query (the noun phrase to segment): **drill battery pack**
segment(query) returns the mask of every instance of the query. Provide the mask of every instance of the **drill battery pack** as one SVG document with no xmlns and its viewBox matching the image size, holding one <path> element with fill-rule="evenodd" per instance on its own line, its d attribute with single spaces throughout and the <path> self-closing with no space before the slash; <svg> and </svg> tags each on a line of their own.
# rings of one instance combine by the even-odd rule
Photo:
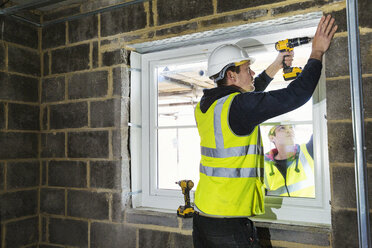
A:
<svg viewBox="0 0 372 248">
<path fill-rule="evenodd" d="M 182 218 L 189 218 L 193 217 L 194 212 L 194 208 L 193 207 L 179 206 L 179 208 L 177 210 L 177 216 L 181 217 Z"/>
<path fill-rule="evenodd" d="M 302 71 L 301 67 L 289 67 L 284 69 L 283 70 L 283 77 L 285 81 L 293 80 L 297 78 L 301 73 Z"/>
</svg>

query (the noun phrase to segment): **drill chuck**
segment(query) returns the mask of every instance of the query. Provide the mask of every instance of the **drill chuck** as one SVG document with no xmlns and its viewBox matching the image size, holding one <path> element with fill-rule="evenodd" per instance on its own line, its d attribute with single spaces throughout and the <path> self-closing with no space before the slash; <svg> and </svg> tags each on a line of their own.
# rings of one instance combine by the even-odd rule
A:
<svg viewBox="0 0 372 248">
<path fill-rule="evenodd" d="M 311 38 L 307 37 L 298 37 L 300 38 L 288 39 L 288 46 L 292 48 L 298 46 L 309 43 L 311 40 Z"/>
</svg>

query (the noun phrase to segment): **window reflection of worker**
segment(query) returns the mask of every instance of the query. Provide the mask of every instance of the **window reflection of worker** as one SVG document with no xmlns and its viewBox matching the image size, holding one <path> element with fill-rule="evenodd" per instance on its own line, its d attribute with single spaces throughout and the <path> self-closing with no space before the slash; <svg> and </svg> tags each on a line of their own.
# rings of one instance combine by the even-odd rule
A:
<svg viewBox="0 0 372 248">
<path fill-rule="evenodd" d="M 321 18 L 312 45 L 312 51 L 309 59 L 300 76 L 283 89 L 266 92 L 262 91 L 272 79 L 282 66 L 283 55 L 293 56 L 292 52 L 280 53 L 274 63 L 266 71 L 258 76 L 262 80 L 254 80 L 255 73 L 250 67 L 254 60 L 243 49 L 236 45 L 230 44 L 221 45 L 212 52 L 208 60 L 208 74 L 216 83 L 218 87 L 212 89 L 204 90 L 204 95 L 195 108 L 195 117 L 200 138 L 201 151 L 200 178 L 195 194 L 194 204 L 196 212 L 193 217 L 193 240 L 195 248 L 260 247 L 253 223 L 248 217 L 264 214 L 264 157 L 260 132 L 259 124 L 271 118 L 293 110 L 301 106 L 310 99 L 316 87 L 320 77 L 322 65 L 322 56 L 328 49 L 333 36 L 337 28 L 334 24 L 334 19 L 329 16 Z M 257 85 L 258 81 L 265 84 Z"/>
<path fill-rule="evenodd" d="M 276 146 L 271 151 L 265 154 L 265 186 L 267 195 L 298 197 L 315 197 L 314 174 L 313 147 L 312 136 L 308 143 L 299 145 L 294 142 L 295 134 L 292 125 L 277 125 L 270 129 L 269 134 L 269 140 Z"/>
</svg>

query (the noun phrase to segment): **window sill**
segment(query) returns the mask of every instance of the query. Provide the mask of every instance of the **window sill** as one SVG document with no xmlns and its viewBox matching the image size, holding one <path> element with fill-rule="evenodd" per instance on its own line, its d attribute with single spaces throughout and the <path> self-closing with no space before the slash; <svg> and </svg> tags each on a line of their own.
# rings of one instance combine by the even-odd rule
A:
<svg viewBox="0 0 372 248">
<path fill-rule="evenodd" d="M 136 208 L 131 208 L 126 210 L 126 222 L 130 224 L 135 224 L 154 225 L 177 228 L 182 227 L 182 223 L 191 222 L 190 228 L 192 228 L 192 218 L 181 218 L 176 215 L 176 210 L 172 211 L 168 209 L 161 209 L 151 208 L 140 207 Z M 317 230 L 320 232 L 330 232 L 331 228 L 331 225 L 323 224 L 301 222 L 289 221 L 281 221 L 265 219 L 255 217 L 249 218 L 254 221 L 258 227 L 266 228 L 270 228 L 274 227 L 277 229 L 290 230 L 294 230 L 309 231 L 309 229 L 313 230 Z"/>
<path fill-rule="evenodd" d="M 302 247 L 302 245 L 314 245 L 322 247 L 327 247 L 330 245 L 331 227 L 327 225 L 315 225 L 312 223 L 281 223 L 271 222 L 267 220 L 258 220 L 254 219 L 258 232 L 261 243 L 270 246 L 279 246 L 284 242 L 292 247 Z M 159 209 L 141 208 L 136 208 L 134 209 L 127 209 L 126 214 L 126 223 L 136 225 L 146 225 L 145 229 L 153 229 L 158 231 L 162 231 L 178 233 L 182 233 L 185 235 L 192 235 L 192 218 L 182 218 L 178 217 L 175 211 L 173 212 Z"/>
</svg>

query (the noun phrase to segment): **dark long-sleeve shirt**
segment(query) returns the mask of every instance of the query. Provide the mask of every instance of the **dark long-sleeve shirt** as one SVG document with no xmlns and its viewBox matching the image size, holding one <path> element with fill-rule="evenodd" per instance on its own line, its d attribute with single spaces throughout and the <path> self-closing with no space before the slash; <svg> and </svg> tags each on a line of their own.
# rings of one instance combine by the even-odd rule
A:
<svg viewBox="0 0 372 248">
<path fill-rule="evenodd" d="M 235 96 L 231 104 L 229 115 L 229 123 L 233 132 L 238 135 L 247 135 L 251 133 L 256 126 L 265 121 L 276 116 L 289 112 L 305 104 L 311 97 L 316 87 L 320 77 L 322 66 L 321 61 L 314 59 L 309 59 L 300 76 L 289 84 L 286 88 L 266 92 L 262 92 L 272 80 L 265 72 L 261 73 L 255 80 L 255 91 L 242 93 Z M 206 89 L 200 103 L 201 111 L 205 113 L 213 103 L 215 101 L 227 95 L 240 91 L 237 87 L 231 86 L 224 86 L 211 89 Z"/>
</svg>

